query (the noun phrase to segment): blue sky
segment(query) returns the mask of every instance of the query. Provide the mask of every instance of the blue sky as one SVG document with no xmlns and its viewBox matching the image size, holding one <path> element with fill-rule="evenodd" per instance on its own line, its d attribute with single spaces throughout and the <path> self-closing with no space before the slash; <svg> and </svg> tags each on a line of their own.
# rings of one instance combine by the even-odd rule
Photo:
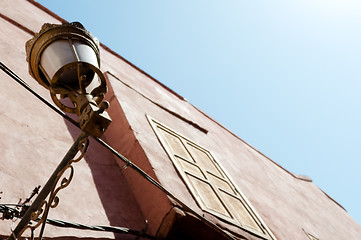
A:
<svg viewBox="0 0 361 240">
<path fill-rule="evenodd" d="M 170 1 L 152 0 L 108 0 L 102 1 L 76 0 L 49 1 L 41 0 L 39 2 L 68 21 L 79 21 L 103 43 L 181 95 L 256 148 L 293 173 L 311 176 L 314 183 L 342 205 L 357 222 L 361 224 L 361 160 L 361 21 L 361 2 L 357 0 L 292 0 L 254 1 L 232 0 L 218 1 L 206 0 L 178 0 Z"/>
</svg>

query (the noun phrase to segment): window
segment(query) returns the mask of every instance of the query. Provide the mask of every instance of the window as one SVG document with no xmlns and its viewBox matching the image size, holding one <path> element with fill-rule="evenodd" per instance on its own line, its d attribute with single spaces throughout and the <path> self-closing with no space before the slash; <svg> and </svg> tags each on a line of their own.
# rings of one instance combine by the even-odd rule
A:
<svg viewBox="0 0 361 240">
<path fill-rule="evenodd" d="M 248 203 L 212 155 L 211 152 L 179 134 L 162 124 L 148 116 L 149 120 L 159 140 L 166 151 L 183 180 L 199 206 L 204 211 L 210 213 L 232 224 L 243 228 L 258 235 L 268 238 L 271 234 L 255 213 Z"/>
</svg>

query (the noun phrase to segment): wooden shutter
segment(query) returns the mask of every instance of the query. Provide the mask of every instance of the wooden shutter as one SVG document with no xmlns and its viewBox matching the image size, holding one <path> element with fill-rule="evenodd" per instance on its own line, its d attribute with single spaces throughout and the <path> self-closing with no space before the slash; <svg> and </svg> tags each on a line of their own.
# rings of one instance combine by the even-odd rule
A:
<svg viewBox="0 0 361 240">
<path fill-rule="evenodd" d="M 266 229 L 240 192 L 236 188 L 227 175 L 209 151 L 165 126 L 152 118 L 148 117 L 149 120 L 159 140 L 169 156 L 177 170 L 183 179 L 194 198 L 201 209 L 233 224 L 247 229 L 264 236 L 268 235 Z"/>
</svg>

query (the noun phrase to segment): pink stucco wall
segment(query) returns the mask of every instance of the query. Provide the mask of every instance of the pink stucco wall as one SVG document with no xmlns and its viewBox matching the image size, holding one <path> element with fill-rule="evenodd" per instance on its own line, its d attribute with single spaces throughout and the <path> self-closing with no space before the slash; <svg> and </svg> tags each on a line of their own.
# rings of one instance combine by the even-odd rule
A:
<svg viewBox="0 0 361 240">
<path fill-rule="evenodd" d="M 107 97 L 111 105 L 108 111 L 113 121 L 103 138 L 109 144 L 140 167 L 198 213 L 225 229 L 236 234 L 242 234 L 241 230 L 203 212 L 198 206 L 156 137 L 146 117 L 148 115 L 165 124 L 200 145 L 210 150 L 248 199 L 264 222 L 279 240 L 303 240 L 307 239 L 303 229 L 316 234 L 321 239 L 341 239 L 358 240 L 361 235 L 361 227 L 339 206 L 310 181 L 300 179 L 279 166 L 193 106 L 181 97 L 104 46 L 101 49 L 102 71 L 106 73 L 109 86 Z M 124 164 L 96 141 L 91 140 L 89 150 L 82 161 L 75 164 L 75 176 L 71 185 L 60 193 L 60 205 L 51 211 L 49 218 L 59 219 L 91 225 L 103 225 L 122 226 L 137 230 L 143 229 L 148 221 L 147 233 L 155 235 L 164 217 L 172 206 L 172 201 L 163 193 L 130 168 L 124 169 Z M 0 191 L 2 191 L 0 203 L 16 203 L 21 199 L 28 197 L 34 187 L 43 185 L 78 134 L 78 130 L 35 98 L 6 75 L 0 71 L 1 86 L 0 91 Z M 4 17 L 0 17 L 0 60 L 30 84 L 34 90 L 50 101 L 49 93 L 29 76 L 25 59 L 25 42 L 32 37 L 31 31 L 37 32 L 44 22 L 59 23 L 59 18 L 46 12 L 30 0 L 0 1 L 0 9 Z M 114 238 L 115 234 L 58 228 L 47 226 L 46 236 L 51 238 L 68 236 L 82 238 Z M 10 234 L 11 221 L 0 221 L 0 236 L 6 236 Z M 133 239 L 121 236 L 124 239 Z"/>
<path fill-rule="evenodd" d="M 38 100 L 8 76 L 1 71 L 0 76 L 1 85 L 0 92 L 1 105 L 0 110 L 0 186 L 1 196 L 0 203 L 18 203 L 20 199 L 26 199 L 35 187 L 44 184 L 62 158 L 68 150 L 79 133 L 77 129 Z M 60 203 L 56 209 L 51 210 L 49 218 L 63 220 L 90 225 L 108 225 L 125 227 L 136 230 L 141 230 L 146 226 L 144 219 L 130 188 L 126 182 L 124 176 L 113 155 L 98 143 L 91 139 L 89 149 L 83 160 L 75 164 L 75 175 L 70 186 L 59 193 Z M 1 61 L 21 77 L 39 94 L 51 102 L 48 92 L 30 77 L 25 59 L 25 42 L 33 36 L 3 18 L 0 18 L 0 51 Z M 27 1 L 17 0 L 13 1 L 0 1 L 1 13 L 35 32 L 39 31 L 42 24 L 46 22 L 59 23 L 56 19 Z M 114 238 L 114 234 L 57 228 L 47 225 L 46 230 L 46 237 L 72 236 L 79 237 L 99 237 Z M 10 235 L 11 221 L 0 221 L 0 235 L 5 236 Z"/>
</svg>

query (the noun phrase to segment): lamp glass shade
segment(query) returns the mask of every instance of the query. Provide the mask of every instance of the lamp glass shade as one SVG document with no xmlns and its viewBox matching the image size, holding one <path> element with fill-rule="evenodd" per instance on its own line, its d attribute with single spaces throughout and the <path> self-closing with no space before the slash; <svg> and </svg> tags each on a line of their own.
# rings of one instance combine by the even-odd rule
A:
<svg viewBox="0 0 361 240">
<path fill-rule="evenodd" d="M 77 89 L 79 88 L 79 82 L 78 75 L 86 75 L 85 85 L 88 86 L 92 81 L 95 74 L 90 65 L 99 68 L 99 65 L 96 54 L 91 46 L 88 45 L 81 42 L 71 41 L 63 39 L 52 42 L 47 46 L 41 54 L 40 63 L 44 72 L 44 74 L 48 76 L 48 80 L 51 85 L 55 80 L 57 84 L 65 84 L 72 88 Z M 78 67 L 80 62 L 82 67 Z M 57 79 L 53 79 L 55 75 Z"/>
</svg>

